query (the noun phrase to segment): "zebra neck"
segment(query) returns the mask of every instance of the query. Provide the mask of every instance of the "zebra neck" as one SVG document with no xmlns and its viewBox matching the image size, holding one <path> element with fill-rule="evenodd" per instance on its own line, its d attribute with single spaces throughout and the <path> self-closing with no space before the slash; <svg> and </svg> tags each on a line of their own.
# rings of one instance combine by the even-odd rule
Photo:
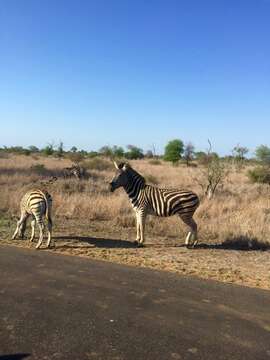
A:
<svg viewBox="0 0 270 360">
<path fill-rule="evenodd" d="M 138 198 L 140 193 L 143 189 L 145 185 L 145 181 L 143 177 L 138 174 L 139 175 L 132 176 L 125 187 L 124 188 L 132 203 Z"/>
</svg>

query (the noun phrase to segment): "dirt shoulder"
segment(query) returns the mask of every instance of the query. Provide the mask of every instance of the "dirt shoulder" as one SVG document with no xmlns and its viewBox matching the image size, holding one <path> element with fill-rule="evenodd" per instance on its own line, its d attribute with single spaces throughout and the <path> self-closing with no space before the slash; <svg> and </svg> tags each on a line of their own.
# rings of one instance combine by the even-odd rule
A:
<svg viewBox="0 0 270 360">
<path fill-rule="evenodd" d="M 195 276 L 206 279 L 212 279 L 224 282 L 265 289 L 270 289 L 270 251 L 252 250 L 237 250 L 234 248 L 225 248 L 220 244 L 200 244 L 198 248 L 192 249 L 186 249 L 179 240 L 174 238 L 168 239 L 162 236 L 148 237 L 145 248 L 136 248 L 130 240 L 134 238 L 134 228 L 125 229 L 121 232 L 111 224 L 105 226 L 102 223 L 94 222 L 86 225 L 80 224 L 79 226 L 75 223 L 67 227 L 64 223 L 59 226 L 54 230 L 55 248 L 47 251 L 49 251 L 107 261 L 134 266 L 138 266 L 173 272 L 180 274 Z M 1 240 L 1 244 L 15 245 L 25 247 L 29 247 L 28 240 L 12 240 L 8 230 L 6 229 L 0 232 Z M 31 244 L 33 250 L 35 244 Z"/>
</svg>

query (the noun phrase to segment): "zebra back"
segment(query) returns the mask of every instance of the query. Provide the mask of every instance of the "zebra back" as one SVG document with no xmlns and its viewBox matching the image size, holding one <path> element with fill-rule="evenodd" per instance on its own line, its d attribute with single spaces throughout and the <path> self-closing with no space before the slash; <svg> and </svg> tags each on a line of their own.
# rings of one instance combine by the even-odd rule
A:
<svg viewBox="0 0 270 360">
<path fill-rule="evenodd" d="M 36 188 L 36 189 L 29 190 L 23 197 L 21 201 L 21 210 L 26 212 L 32 215 L 40 217 L 45 216 L 47 219 L 50 215 L 50 210 L 52 203 L 52 198 L 50 194 L 49 194 L 47 190 L 43 189 Z"/>
<path fill-rule="evenodd" d="M 126 178 L 126 182 L 124 188 L 128 195 L 134 208 L 144 210 L 146 209 L 150 212 L 158 216 L 170 216 L 176 214 L 178 214 L 184 217 L 192 215 L 199 205 L 199 198 L 195 193 L 189 190 L 181 189 L 169 189 L 156 187 L 146 183 L 144 177 L 127 164 L 120 164 L 119 167 L 121 175 L 125 174 Z"/>
</svg>

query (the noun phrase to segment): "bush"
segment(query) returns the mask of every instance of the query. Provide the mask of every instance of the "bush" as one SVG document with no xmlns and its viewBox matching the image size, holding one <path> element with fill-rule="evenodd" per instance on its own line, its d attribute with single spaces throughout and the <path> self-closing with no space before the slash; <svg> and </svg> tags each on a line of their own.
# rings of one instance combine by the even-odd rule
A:
<svg viewBox="0 0 270 360">
<path fill-rule="evenodd" d="M 150 159 L 148 163 L 151 165 L 161 165 L 162 164 L 160 160 L 156 159 L 151 159 L 151 161 Z"/>
<path fill-rule="evenodd" d="M 129 151 L 124 154 L 123 154 L 126 158 L 130 160 L 135 159 L 142 159 L 144 157 L 143 150 L 133 145 L 127 145 L 128 150 Z"/>
<path fill-rule="evenodd" d="M 73 163 L 77 163 L 81 162 L 84 158 L 84 155 L 79 152 L 70 152 L 69 154 L 68 152 L 67 158 L 69 158 Z"/>
<path fill-rule="evenodd" d="M 63 192 L 64 193 L 71 194 L 78 193 L 82 193 L 86 191 L 86 186 L 85 184 L 81 182 L 75 181 L 70 180 L 69 182 L 62 183 L 61 182 L 60 187 Z"/>
<path fill-rule="evenodd" d="M 41 150 L 44 155 L 47 156 L 53 155 L 54 153 L 53 145 L 50 144 L 48 145 L 43 149 Z"/>
<path fill-rule="evenodd" d="M 5 159 L 9 158 L 9 154 L 7 152 L 1 151 L 0 152 L 0 159 Z"/>
<path fill-rule="evenodd" d="M 93 158 L 93 159 L 85 161 L 82 164 L 83 167 L 88 170 L 97 170 L 101 171 L 106 170 L 111 170 L 113 169 L 113 165 L 112 162 L 106 160 L 101 158 Z"/>
<path fill-rule="evenodd" d="M 257 160 L 258 160 L 265 164 L 270 164 L 270 148 L 268 146 L 264 145 L 260 145 L 260 146 L 256 148 L 255 153 Z"/>
<path fill-rule="evenodd" d="M 255 168 L 248 171 L 248 176 L 252 183 L 261 183 L 270 184 L 270 167 L 262 166 L 258 166 L 260 167 L 255 167 Z"/>
<path fill-rule="evenodd" d="M 98 156 L 99 155 L 98 152 L 94 151 L 91 151 L 86 155 L 90 158 L 94 158 Z"/>
<path fill-rule="evenodd" d="M 40 175 L 44 175 L 48 172 L 45 166 L 43 165 L 45 164 L 37 163 L 39 164 L 32 165 L 30 168 L 30 170 L 36 174 Z"/>
</svg>

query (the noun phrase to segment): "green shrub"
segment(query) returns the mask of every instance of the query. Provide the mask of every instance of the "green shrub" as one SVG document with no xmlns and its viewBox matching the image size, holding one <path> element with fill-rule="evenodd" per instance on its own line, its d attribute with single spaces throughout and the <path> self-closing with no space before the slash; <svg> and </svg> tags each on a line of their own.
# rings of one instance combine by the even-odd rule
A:
<svg viewBox="0 0 270 360">
<path fill-rule="evenodd" d="M 52 144 L 47 145 L 43 150 L 42 148 L 41 152 L 46 156 L 49 156 L 54 154 L 54 149 Z"/>
<path fill-rule="evenodd" d="M 86 155 L 90 158 L 94 158 L 98 156 L 99 155 L 98 152 L 94 151 L 91 151 Z"/>
<path fill-rule="evenodd" d="M 264 164 L 270 164 L 270 148 L 268 146 L 264 145 L 260 145 L 260 146 L 256 148 L 255 153 L 257 160 L 258 160 Z"/>
<path fill-rule="evenodd" d="M 129 151 L 122 155 L 124 156 L 128 159 L 130 160 L 135 159 L 142 159 L 144 157 L 143 150 L 137 147 L 138 146 L 131 145 L 127 145 L 128 150 Z"/>
<path fill-rule="evenodd" d="M 255 168 L 248 171 L 248 176 L 252 183 L 261 183 L 270 184 L 270 167 L 264 166 L 257 166 L 259 167 L 255 167 Z"/>
</svg>

